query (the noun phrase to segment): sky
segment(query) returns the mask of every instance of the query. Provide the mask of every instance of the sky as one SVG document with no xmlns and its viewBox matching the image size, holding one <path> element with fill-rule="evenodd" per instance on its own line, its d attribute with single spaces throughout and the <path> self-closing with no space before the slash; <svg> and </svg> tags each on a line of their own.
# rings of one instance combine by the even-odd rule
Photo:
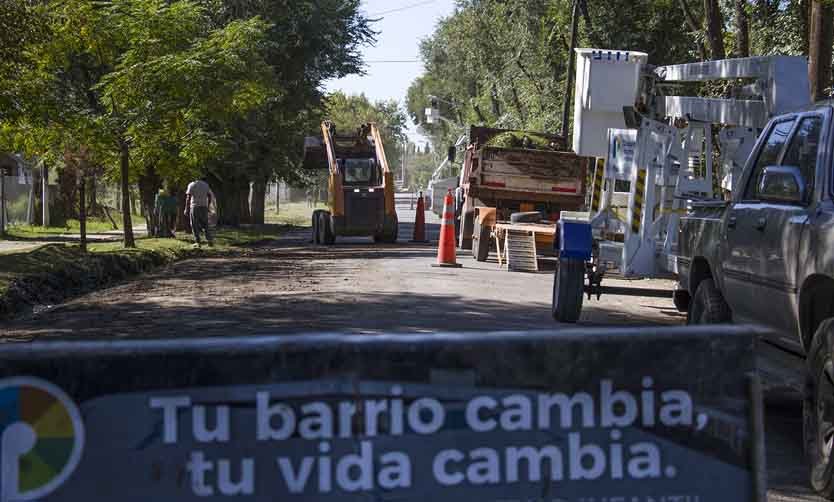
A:
<svg viewBox="0 0 834 502">
<path fill-rule="evenodd" d="M 324 89 L 329 92 L 340 90 L 348 94 L 358 94 L 363 93 L 372 101 L 394 99 L 404 106 L 407 90 L 412 81 L 423 73 L 423 68 L 419 61 L 419 42 L 432 33 L 438 20 L 454 12 L 454 0 L 362 0 L 362 10 L 371 18 L 381 18 L 373 26 L 374 31 L 379 32 L 375 46 L 363 49 L 363 56 L 366 62 L 366 76 L 351 76 L 327 82 Z M 422 142 L 426 140 L 419 136 L 414 125 L 410 123 L 409 136 L 413 141 Z M 385 61 L 410 61 L 403 63 L 383 62 Z"/>
</svg>

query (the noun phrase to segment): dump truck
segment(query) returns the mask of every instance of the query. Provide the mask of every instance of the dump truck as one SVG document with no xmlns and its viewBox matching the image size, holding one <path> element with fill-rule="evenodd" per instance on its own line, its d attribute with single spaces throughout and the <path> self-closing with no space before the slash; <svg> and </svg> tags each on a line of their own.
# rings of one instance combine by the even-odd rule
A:
<svg viewBox="0 0 834 502">
<path fill-rule="evenodd" d="M 321 125 L 321 137 L 307 137 L 305 143 L 304 164 L 307 169 L 327 169 L 328 197 L 328 210 L 314 210 L 312 217 L 313 241 L 317 244 L 333 245 L 338 236 L 372 236 L 376 242 L 391 243 L 396 241 L 398 233 L 398 222 L 395 206 L 395 187 L 392 174 L 388 165 L 380 132 L 375 123 L 364 124 L 350 134 L 339 134 L 334 123 L 325 120 Z"/>
<path fill-rule="evenodd" d="M 499 222 L 536 223 L 541 220 L 557 220 L 561 211 L 577 211 L 585 204 L 586 175 L 591 159 L 577 155 L 567 149 L 565 137 L 548 134 L 480 127 L 470 128 L 469 140 L 460 177 L 457 204 L 457 214 L 459 221 L 459 246 L 463 249 L 471 249 L 475 260 L 483 261 L 487 259 L 495 226 Z"/>
</svg>

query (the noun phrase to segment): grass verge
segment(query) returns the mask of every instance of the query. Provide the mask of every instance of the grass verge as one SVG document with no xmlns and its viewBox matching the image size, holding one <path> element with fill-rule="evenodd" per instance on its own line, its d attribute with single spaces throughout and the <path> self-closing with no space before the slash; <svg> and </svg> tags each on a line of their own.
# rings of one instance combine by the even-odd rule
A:
<svg viewBox="0 0 834 502">
<path fill-rule="evenodd" d="M 250 245 L 277 237 L 286 227 L 272 226 L 217 230 L 215 237 L 215 247 L 209 251 L 193 248 L 192 240 L 147 238 L 138 240 L 136 249 L 123 249 L 121 242 L 92 243 L 88 247 L 88 252 L 83 253 L 78 245 L 50 244 L 28 251 L 0 255 L 0 319 L 7 319 L 28 311 L 34 306 L 56 304 L 66 299 L 107 285 L 126 278 L 181 259 L 203 255 L 208 252 L 221 255 L 237 247 Z"/>
<path fill-rule="evenodd" d="M 268 223 L 273 223 L 297 226 L 311 226 L 312 214 L 315 209 L 328 209 L 325 203 L 318 203 L 315 207 L 311 207 L 305 202 L 293 202 L 289 203 L 282 203 L 280 207 L 280 212 L 276 212 L 272 207 L 266 213 L 265 218 Z"/>
</svg>

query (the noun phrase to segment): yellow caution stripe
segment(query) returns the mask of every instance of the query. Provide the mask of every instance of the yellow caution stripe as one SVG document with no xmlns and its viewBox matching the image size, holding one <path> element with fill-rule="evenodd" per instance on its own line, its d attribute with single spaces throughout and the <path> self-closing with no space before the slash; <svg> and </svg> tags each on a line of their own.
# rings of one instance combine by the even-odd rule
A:
<svg viewBox="0 0 834 502">
<path fill-rule="evenodd" d="M 599 209 L 601 204 L 602 190 L 604 174 L 604 168 L 605 160 L 601 158 L 597 159 L 594 177 L 591 205 L 591 212 L 596 213 Z"/>
<path fill-rule="evenodd" d="M 646 188 L 646 181 L 647 169 L 640 169 L 637 173 L 637 179 L 635 185 L 633 210 L 631 226 L 633 234 L 639 233 L 640 231 L 643 213 L 644 199 Z"/>
</svg>

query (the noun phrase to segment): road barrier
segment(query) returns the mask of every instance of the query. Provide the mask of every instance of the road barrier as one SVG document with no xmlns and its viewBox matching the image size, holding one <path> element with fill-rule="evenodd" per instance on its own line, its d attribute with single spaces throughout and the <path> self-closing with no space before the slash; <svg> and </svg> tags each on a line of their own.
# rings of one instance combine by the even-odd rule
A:
<svg viewBox="0 0 834 502">
<path fill-rule="evenodd" d="M 117 500 L 121 501 L 272 500 L 535 500 L 581 502 L 622 501 L 763 501 L 761 402 L 754 370 L 754 332 L 745 328 L 723 327 L 507 333 L 374 336 L 325 335 L 186 340 L 93 342 L 42 342 L 0 346 L 1 500 Z"/>
</svg>

